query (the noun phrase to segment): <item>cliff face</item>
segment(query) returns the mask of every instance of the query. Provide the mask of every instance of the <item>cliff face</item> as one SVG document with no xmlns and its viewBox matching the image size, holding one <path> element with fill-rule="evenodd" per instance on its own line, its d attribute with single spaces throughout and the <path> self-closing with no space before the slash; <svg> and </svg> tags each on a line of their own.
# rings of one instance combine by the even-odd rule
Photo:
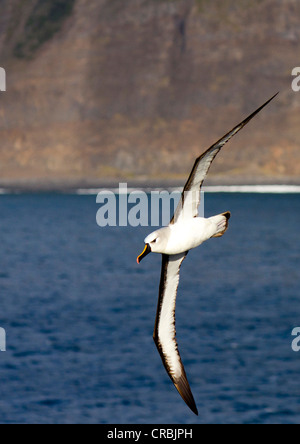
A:
<svg viewBox="0 0 300 444">
<path fill-rule="evenodd" d="M 0 182 L 99 182 L 112 178 L 175 178 L 188 173 L 195 157 L 280 89 L 281 96 L 253 122 L 221 155 L 211 173 L 217 179 L 254 181 L 259 180 L 297 180 L 300 176 L 300 94 L 291 90 L 291 70 L 299 65 L 300 33 L 300 4 L 297 0 L 128 0 L 2 0 L 0 4 L 0 65 L 7 70 L 7 93 L 0 93 Z"/>
</svg>

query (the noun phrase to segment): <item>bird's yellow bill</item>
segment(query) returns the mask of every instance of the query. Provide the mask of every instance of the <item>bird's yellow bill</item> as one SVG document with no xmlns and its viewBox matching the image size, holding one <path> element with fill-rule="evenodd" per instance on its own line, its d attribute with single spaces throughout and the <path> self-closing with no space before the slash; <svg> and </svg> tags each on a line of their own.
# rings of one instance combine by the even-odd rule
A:
<svg viewBox="0 0 300 444">
<path fill-rule="evenodd" d="M 137 263 L 140 264 L 140 263 L 147 255 L 151 253 L 151 248 L 149 244 L 146 244 L 145 247 L 144 251 L 139 255 L 137 259 Z"/>
</svg>

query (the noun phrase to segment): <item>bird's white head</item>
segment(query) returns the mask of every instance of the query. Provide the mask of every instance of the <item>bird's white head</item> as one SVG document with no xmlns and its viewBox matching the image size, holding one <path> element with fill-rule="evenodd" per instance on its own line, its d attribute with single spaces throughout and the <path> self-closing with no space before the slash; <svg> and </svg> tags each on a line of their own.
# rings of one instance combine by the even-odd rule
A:
<svg viewBox="0 0 300 444">
<path fill-rule="evenodd" d="M 151 233 L 145 240 L 145 248 L 141 255 L 137 257 L 137 263 L 140 264 L 140 263 L 148 254 L 153 253 L 159 253 L 163 254 L 167 244 L 169 236 L 169 228 L 164 228 Z"/>
</svg>

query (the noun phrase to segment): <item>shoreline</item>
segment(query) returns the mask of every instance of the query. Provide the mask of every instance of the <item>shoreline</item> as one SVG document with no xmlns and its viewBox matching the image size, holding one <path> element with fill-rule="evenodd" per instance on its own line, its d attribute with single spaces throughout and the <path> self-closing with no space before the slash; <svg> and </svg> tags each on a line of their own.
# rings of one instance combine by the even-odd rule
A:
<svg viewBox="0 0 300 444">
<path fill-rule="evenodd" d="M 92 179 L 77 179 L 71 180 L 67 179 L 41 180 L 21 180 L 17 181 L 13 180 L 0 180 L 0 190 L 7 192 L 33 193 L 66 192 L 70 192 L 83 189 L 117 189 L 121 183 L 126 184 L 129 189 L 159 189 L 182 188 L 186 184 L 187 176 L 181 176 L 174 178 L 157 178 L 142 176 L 144 177 L 130 178 L 126 177 L 114 178 Z M 204 185 L 206 187 L 239 187 L 270 186 L 300 186 L 300 177 L 274 177 L 235 176 L 221 175 L 207 178 Z"/>
<path fill-rule="evenodd" d="M 95 195 L 102 191 L 112 191 L 117 194 L 128 193 L 138 190 L 149 193 L 152 191 L 161 191 L 166 190 L 170 192 L 182 190 L 185 182 L 178 180 L 156 180 L 150 179 L 148 180 L 131 180 L 127 182 L 124 180 L 109 180 L 101 182 L 85 182 L 80 181 L 68 182 L 54 182 L 40 183 L 36 182 L 16 183 L 0 183 L 0 195 L 19 194 L 62 194 L 85 195 Z M 206 181 L 203 188 L 204 192 L 211 193 L 263 193 L 284 194 L 282 193 L 300 194 L 300 180 L 293 180 L 249 181 L 215 180 L 211 179 Z M 125 191 L 120 190 L 120 184 L 126 184 Z"/>
</svg>

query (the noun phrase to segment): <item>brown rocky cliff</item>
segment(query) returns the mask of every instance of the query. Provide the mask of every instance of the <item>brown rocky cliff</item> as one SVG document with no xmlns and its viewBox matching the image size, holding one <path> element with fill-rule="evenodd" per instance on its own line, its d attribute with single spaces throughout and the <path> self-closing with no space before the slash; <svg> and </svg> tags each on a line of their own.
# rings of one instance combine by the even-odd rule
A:
<svg viewBox="0 0 300 444">
<path fill-rule="evenodd" d="M 99 183 L 111 179 L 155 178 L 160 179 L 186 177 L 195 157 L 277 91 L 281 91 L 280 97 L 261 114 L 221 155 L 212 170 L 212 177 L 220 181 L 300 181 L 300 94 L 291 90 L 291 70 L 300 64 L 300 3 L 296 0 L 140 0 L 9 0 L 3 0 L 1 4 L 0 27 L 0 65 L 7 70 L 7 93 L 0 93 L 0 182 L 47 184 L 57 182 Z"/>
</svg>

